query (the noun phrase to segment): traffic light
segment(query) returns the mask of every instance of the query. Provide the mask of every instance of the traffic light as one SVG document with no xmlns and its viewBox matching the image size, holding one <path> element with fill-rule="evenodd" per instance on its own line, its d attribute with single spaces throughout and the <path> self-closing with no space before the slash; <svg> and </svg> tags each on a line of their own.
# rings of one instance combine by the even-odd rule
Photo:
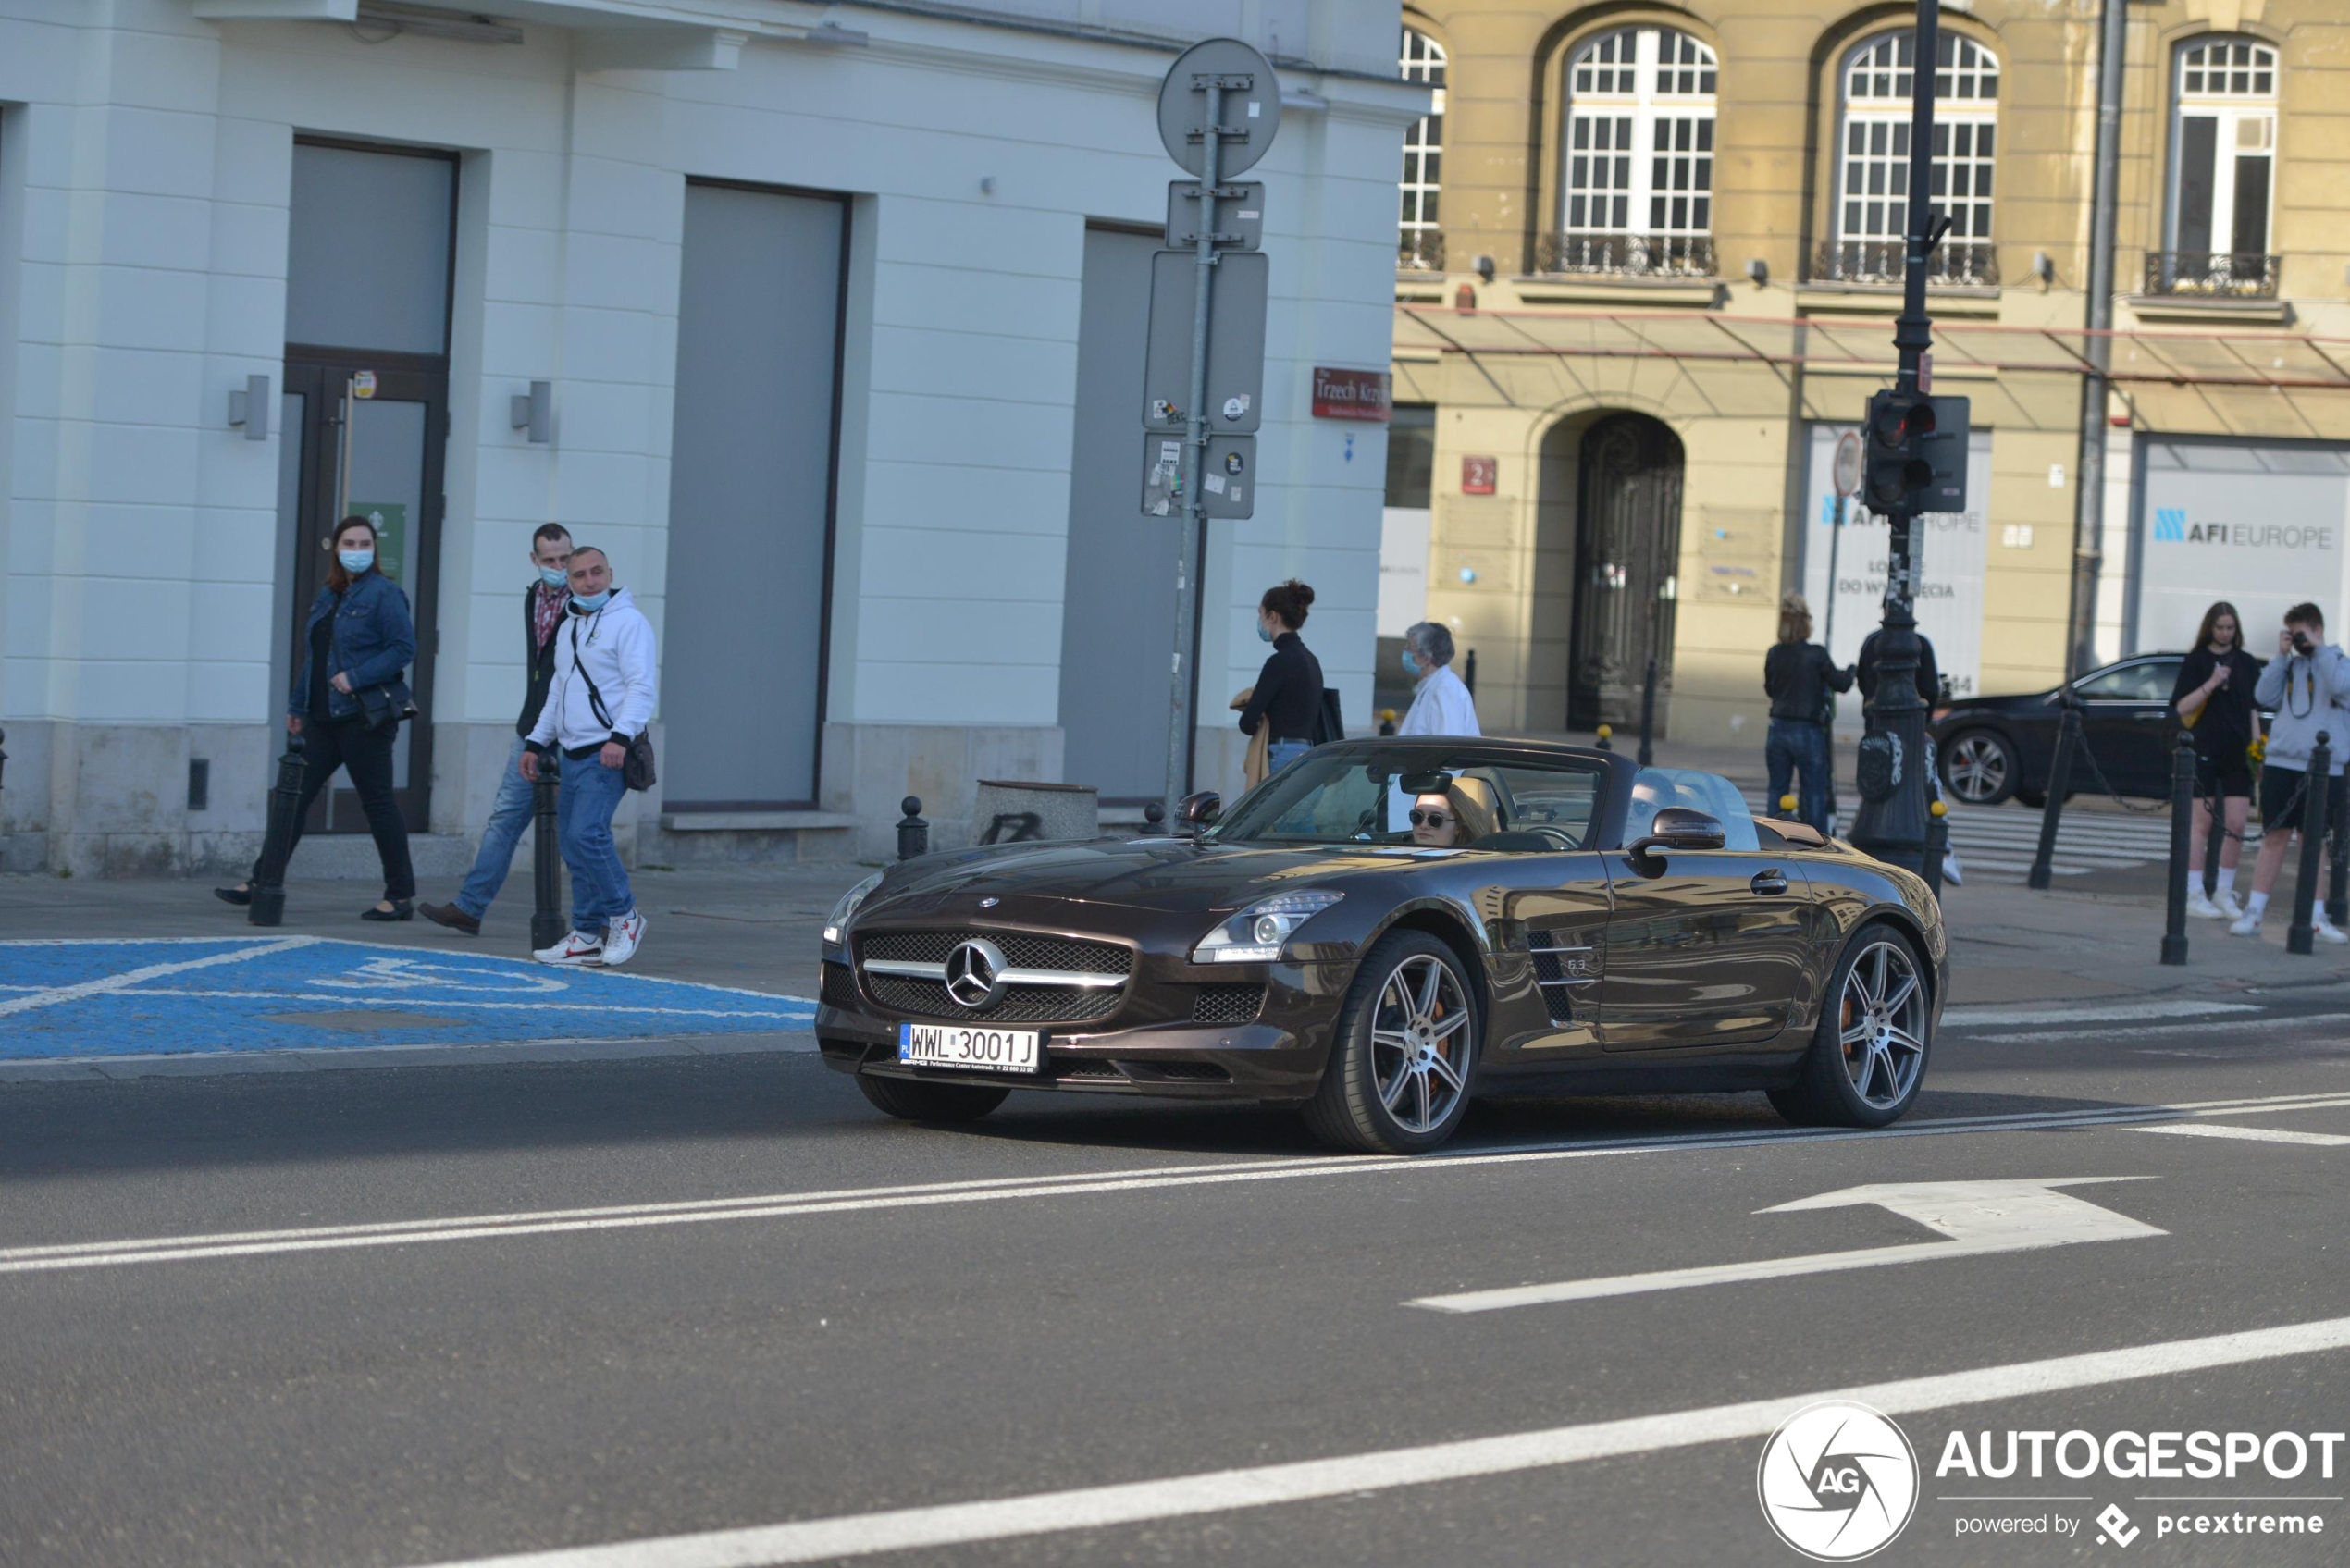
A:
<svg viewBox="0 0 2350 1568">
<path fill-rule="evenodd" d="M 1874 394 L 1868 405 L 1862 497 L 1871 510 L 1883 514 L 1900 508 L 1911 513 L 1963 512 L 1966 505 L 1966 467 L 1970 407 L 1967 398 L 1939 398 L 1888 389 Z"/>
</svg>

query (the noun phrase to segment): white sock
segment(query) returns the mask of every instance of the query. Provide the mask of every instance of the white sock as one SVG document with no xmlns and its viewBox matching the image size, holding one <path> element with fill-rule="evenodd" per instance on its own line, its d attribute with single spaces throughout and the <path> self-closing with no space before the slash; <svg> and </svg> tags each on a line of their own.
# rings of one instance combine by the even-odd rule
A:
<svg viewBox="0 0 2350 1568">
<path fill-rule="evenodd" d="M 2237 869 L 2232 867 L 2222 867 L 2216 871 L 2215 896 L 2226 895 L 2232 891 Z"/>
<path fill-rule="evenodd" d="M 2249 896 L 2245 906 L 2246 913 L 2257 920 L 2261 916 L 2269 902 L 2270 895 L 2255 891 Z"/>
</svg>

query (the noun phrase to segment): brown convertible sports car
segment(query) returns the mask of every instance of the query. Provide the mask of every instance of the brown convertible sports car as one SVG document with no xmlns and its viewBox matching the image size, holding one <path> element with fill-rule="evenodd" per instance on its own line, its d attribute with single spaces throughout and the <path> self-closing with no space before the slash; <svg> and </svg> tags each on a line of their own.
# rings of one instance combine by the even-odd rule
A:
<svg viewBox="0 0 2350 1568">
<path fill-rule="evenodd" d="M 1437 738 L 1355 740 L 1319 747 L 1221 810 L 1213 795 L 1187 798 L 1174 836 L 992 846 L 936 854 L 893 866 L 846 895 L 824 930 L 818 1036 L 823 1055 L 884 1112 L 910 1119 L 959 1121 L 986 1114 L 1014 1088 L 1246 1100 L 1298 1105 L 1319 1138 L 1343 1149 L 1409 1154 L 1443 1142 L 1475 1094 L 1760 1090 L 1796 1122 L 1879 1127 L 1899 1117 L 1918 1093 L 1948 982 L 1948 948 L 1936 900 L 1919 878 L 1792 823 L 1755 821 L 1730 783 L 1713 774 L 1639 766 L 1614 753 L 1515 741 Z"/>
</svg>

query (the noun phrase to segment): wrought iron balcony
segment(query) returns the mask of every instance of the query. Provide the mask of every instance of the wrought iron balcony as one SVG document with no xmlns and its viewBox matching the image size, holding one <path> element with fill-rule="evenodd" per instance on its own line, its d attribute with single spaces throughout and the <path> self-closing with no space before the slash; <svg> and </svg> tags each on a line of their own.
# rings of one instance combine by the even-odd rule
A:
<svg viewBox="0 0 2350 1568">
<path fill-rule="evenodd" d="M 2282 256 L 2276 254 L 2195 252 L 2149 252 L 2146 258 L 2145 294 L 2245 299 L 2276 298 Z"/>
<path fill-rule="evenodd" d="M 1540 273 L 1675 278 L 1708 278 L 1714 275 L 1714 250 L 1711 236 L 1565 232 L 1540 235 L 1537 241 L 1536 270 Z"/>
<path fill-rule="evenodd" d="M 1816 255 L 1812 280 L 1822 282 L 1898 285 L 1902 281 L 1906 256 L 1906 242 L 1896 240 L 1828 241 L 1820 246 Z M 1989 287 L 1999 283 L 1996 250 L 1990 241 L 1946 241 L 1931 253 L 1926 272 L 1929 287 Z"/>
<path fill-rule="evenodd" d="M 1398 254 L 1398 271 L 1424 271 L 1441 272 L 1444 268 L 1444 241 L 1441 229 L 1404 230 L 1399 235 Z"/>
</svg>

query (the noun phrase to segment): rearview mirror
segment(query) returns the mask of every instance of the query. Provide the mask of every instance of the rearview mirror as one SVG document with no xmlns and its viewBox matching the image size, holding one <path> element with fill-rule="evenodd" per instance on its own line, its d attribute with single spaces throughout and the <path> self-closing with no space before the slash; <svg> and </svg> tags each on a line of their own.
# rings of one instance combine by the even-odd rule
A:
<svg viewBox="0 0 2350 1568">
<path fill-rule="evenodd" d="M 1212 791 L 1201 791 L 1183 796 L 1178 803 L 1176 817 L 1178 825 L 1195 831 L 1213 823 L 1220 815 L 1220 795 Z"/>
<path fill-rule="evenodd" d="M 1719 820 L 1691 808 L 1671 807 L 1657 811 L 1650 834 L 1635 841 L 1626 851 L 1635 872 L 1647 879 L 1664 875 L 1667 866 L 1656 850 L 1718 850 L 1725 846 L 1725 831 Z"/>
</svg>

